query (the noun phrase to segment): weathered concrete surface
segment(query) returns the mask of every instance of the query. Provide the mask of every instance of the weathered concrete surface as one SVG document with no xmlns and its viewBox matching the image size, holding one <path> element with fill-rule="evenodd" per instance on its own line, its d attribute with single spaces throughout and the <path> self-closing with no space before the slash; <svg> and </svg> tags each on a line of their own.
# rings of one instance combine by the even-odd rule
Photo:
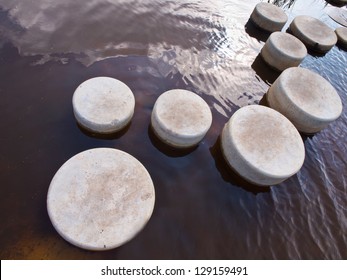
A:
<svg viewBox="0 0 347 280">
<path fill-rule="evenodd" d="M 286 70 L 280 75 L 270 88 L 267 94 L 267 99 L 270 107 L 280 112 L 284 115 L 296 126 L 299 131 L 310 134 L 318 132 L 340 116 L 342 109 L 342 103 L 340 98 L 333 86 L 329 82 L 319 75 L 307 69 L 295 67 Z"/>
<path fill-rule="evenodd" d="M 318 52 L 325 53 L 329 51 L 337 42 L 337 37 L 334 31 L 329 27 L 318 19 L 309 16 L 301 15 L 294 18 L 294 19 L 290 25 L 290 29 L 294 36 L 301 40 L 308 48 Z"/>
<path fill-rule="evenodd" d="M 251 19 L 254 24 L 260 28 L 268 32 L 280 31 L 288 20 L 288 18 L 284 11 L 278 7 L 272 4 L 262 2 L 256 5 L 251 15 Z"/>
<path fill-rule="evenodd" d="M 59 234 L 67 241 L 78 247 L 91 250 L 107 250 L 120 246 L 134 237 L 145 225 L 150 218 L 154 207 L 155 199 L 154 187 L 150 176 L 143 165 L 132 156 L 119 150 L 107 148 L 98 148 L 82 152 L 69 159 L 56 173 L 50 184 L 47 199 L 47 207 L 49 216 L 53 225 Z"/>
<path fill-rule="evenodd" d="M 225 126 L 222 132 L 221 143 L 223 153 L 226 160 L 232 169 L 245 179 L 257 185 L 274 185 L 280 183 L 299 171 L 304 161 L 305 153 L 303 142 L 299 133 L 289 120 L 276 111 L 270 108 L 258 105 L 251 105 L 242 108 L 235 112 Z"/>
<path fill-rule="evenodd" d="M 287 33 L 279 32 L 273 32 L 270 36 L 261 50 L 261 54 L 265 62 L 278 71 L 282 71 L 290 67 L 294 67 L 300 65 L 300 64 L 307 54 L 307 50 L 304 44 L 300 40 L 293 36 Z"/>
<path fill-rule="evenodd" d="M 184 148 L 191 147 L 199 143 L 203 138 L 209 129 L 212 123 L 212 114 L 210 109 L 206 102 L 200 97 L 194 93 L 186 90 L 179 89 L 175 89 L 166 92 L 159 96 L 155 104 L 152 112 L 151 121 L 152 126 L 155 133 L 162 141 L 174 147 Z"/>
<path fill-rule="evenodd" d="M 113 133 L 118 131 L 125 127 L 131 120 L 134 113 L 135 103 L 135 99 L 133 94 L 129 87 L 119 80 L 108 77 L 95 77 L 84 82 L 75 90 L 72 101 L 74 114 L 77 121 L 81 126 L 90 131 L 105 134 Z"/>
</svg>

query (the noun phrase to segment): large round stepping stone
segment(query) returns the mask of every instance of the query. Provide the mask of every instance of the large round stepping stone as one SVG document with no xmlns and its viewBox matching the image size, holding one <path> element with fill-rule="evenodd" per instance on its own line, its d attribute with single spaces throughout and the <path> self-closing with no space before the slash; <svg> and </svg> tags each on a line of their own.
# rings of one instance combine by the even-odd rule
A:
<svg viewBox="0 0 347 280">
<path fill-rule="evenodd" d="M 256 5 L 251 15 L 251 19 L 254 24 L 260 28 L 268 32 L 280 31 L 288 20 L 288 18 L 284 11 L 278 7 L 272 4 L 263 2 Z"/>
<path fill-rule="evenodd" d="M 284 115 L 296 126 L 299 131 L 309 134 L 315 133 L 326 127 L 330 123 L 338 118 L 342 111 L 342 104 L 339 96 L 331 84 L 321 76 L 307 69 L 294 67 L 284 70 L 270 88 L 267 94 L 267 99 L 270 107 L 280 112 Z"/>
<path fill-rule="evenodd" d="M 347 28 L 343 27 L 339 27 L 335 29 L 335 33 L 336 33 L 338 39 L 338 43 L 343 47 L 347 49 Z"/>
<path fill-rule="evenodd" d="M 300 15 L 295 18 L 290 25 L 290 29 L 293 35 L 300 39 L 308 48 L 318 52 L 325 53 L 331 49 L 337 42 L 337 38 L 335 32 L 329 27 L 325 24 L 319 20 L 310 16 Z"/>
<path fill-rule="evenodd" d="M 270 36 L 261 50 L 261 54 L 265 62 L 275 69 L 279 71 L 283 71 L 287 68 L 297 66 L 300 64 L 307 54 L 307 50 L 304 44 L 300 40 L 293 36 L 287 33 L 279 32 L 273 32 Z"/>
<path fill-rule="evenodd" d="M 194 93 L 186 90 L 178 89 L 174 89 L 161 94 L 155 103 L 152 113 L 151 122 L 155 134 L 164 142 L 174 147 L 185 148 L 191 147 L 197 145 L 203 138 L 211 126 L 212 120 L 212 114 L 210 109 L 206 102 L 200 97 Z"/>
<path fill-rule="evenodd" d="M 72 101 L 74 114 L 77 121 L 82 127 L 92 132 L 103 134 L 108 134 L 116 132 L 125 127 L 131 120 L 134 113 L 135 99 L 133 94 L 129 87 L 122 82 L 116 79 L 108 77 L 96 77 L 83 82 L 74 92 Z"/>
<path fill-rule="evenodd" d="M 303 142 L 301 136 L 288 119 L 273 109 L 259 105 L 251 105 L 242 108 L 235 112 L 223 129 L 221 139 L 221 145 L 223 154 L 230 167 L 246 180 L 254 184 L 262 186 L 274 185 L 280 183 L 299 171 L 304 161 L 305 153 Z"/>
<path fill-rule="evenodd" d="M 143 228 L 150 218 L 154 207 L 155 197 L 154 187 L 150 176 L 143 165 L 131 155 L 119 150 L 108 148 L 98 148 L 82 152 L 69 159 L 58 171 L 52 180 L 48 190 L 47 203 L 48 214 L 55 229 L 65 240 L 81 248 L 91 250 L 106 250 L 118 247 L 131 239 Z"/>
</svg>

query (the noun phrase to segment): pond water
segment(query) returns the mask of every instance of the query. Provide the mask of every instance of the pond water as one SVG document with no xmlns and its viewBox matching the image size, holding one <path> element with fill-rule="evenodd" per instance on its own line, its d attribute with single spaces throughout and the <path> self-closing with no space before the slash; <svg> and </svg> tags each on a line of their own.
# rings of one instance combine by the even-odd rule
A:
<svg viewBox="0 0 347 280">
<path fill-rule="evenodd" d="M 0 174 L 1 178 L 0 199 L 1 203 L 0 252 L 1 259 L 347 259 L 347 95 L 347 52 L 336 46 L 324 56 L 309 54 L 301 65 L 318 73 L 330 81 L 340 95 L 344 108 L 341 118 L 313 137 L 304 137 L 306 157 L 303 167 L 297 174 L 279 185 L 261 188 L 250 185 L 231 172 L 222 158 L 219 145 L 219 135 L 228 118 L 240 107 L 250 104 L 258 104 L 278 74 L 264 65 L 258 57 L 267 35 L 253 28 L 248 21 L 254 6 L 261 1 L 225 0 L 177 1 L 79 0 L 74 1 L 32 0 L 0 0 Z M 61 238 L 50 223 L 46 208 L 46 196 L 51 179 L 62 164 L 76 153 L 95 147 L 113 147 L 127 152 L 139 159 L 151 174 L 156 189 L 156 203 L 152 218 L 140 234 L 128 243 L 116 249 L 103 252 L 88 252 L 72 246 Z M 121 133 L 105 138 L 86 133 L 77 126 L 72 110 L 72 93 L 81 82 L 94 76 L 109 76 L 121 80 L 133 90 L 136 100 L 136 110 L 130 126 Z M 161 93 L 174 88 L 181 88 L 193 91 L 206 100 L 213 112 L 213 124 L 207 135 L 196 149 L 182 152 L 169 149 L 161 144 L 150 130 L 150 114 L 156 99 Z M 340 26 L 325 13 L 331 6 L 322 0 L 298 0 L 294 1 L 273 1 L 285 10 L 291 21 L 296 15 L 305 14 L 318 18 L 333 28 Z"/>
</svg>

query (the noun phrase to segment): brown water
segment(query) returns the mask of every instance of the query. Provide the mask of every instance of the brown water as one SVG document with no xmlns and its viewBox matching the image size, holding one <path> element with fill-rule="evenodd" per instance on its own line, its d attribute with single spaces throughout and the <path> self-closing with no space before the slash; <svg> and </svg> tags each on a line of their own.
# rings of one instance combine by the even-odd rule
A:
<svg viewBox="0 0 347 280">
<path fill-rule="evenodd" d="M 3 259 L 347 259 L 347 112 L 347 52 L 335 46 L 326 56 L 309 55 L 301 65 L 319 73 L 330 81 L 341 97 L 344 107 L 342 116 L 322 132 L 305 139 L 306 159 L 300 172 L 280 185 L 263 188 L 255 187 L 246 183 L 228 169 L 221 155 L 218 138 L 224 124 L 239 107 L 258 103 L 278 74 L 267 68 L 258 57 L 266 35 L 254 29 L 247 21 L 257 1 L 230 0 L 188 1 L 64 0 L 60 1 L 44 0 L 0 0 L 0 174 L 1 178 L 0 197 L 0 255 Z M 119 248 L 104 252 L 90 252 L 79 249 L 64 241 L 53 228 L 46 212 L 46 195 L 52 177 L 63 163 L 78 152 L 94 147 L 113 147 L 130 153 L 144 164 L 152 176 L 156 191 L 156 203 L 153 216 L 143 231 L 133 240 Z M 89 135 L 80 130 L 73 117 L 71 99 L 75 88 L 83 81 L 94 76 L 110 76 L 125 82 L 134 92 L 136 99 L 136 111 L 131 124 L 126 131 L 109 139 Z M 182 88 L 196 92 L 207 101 L 213 113 L 213 124 L 205 139 L 195 150 L 179 152 L 169 149 L 158 142 L 149 128 L 151 111 L 156 98 L 165 91 L 174 88 Z M 298 14 L 308 14 L 319 18 L 333 28 L 339 26 L 324 13 L 329 6 L 324 0 L 299 0 L 294 1 L 274 1 L 286 11 L 291 21 Z"/>
</svg>

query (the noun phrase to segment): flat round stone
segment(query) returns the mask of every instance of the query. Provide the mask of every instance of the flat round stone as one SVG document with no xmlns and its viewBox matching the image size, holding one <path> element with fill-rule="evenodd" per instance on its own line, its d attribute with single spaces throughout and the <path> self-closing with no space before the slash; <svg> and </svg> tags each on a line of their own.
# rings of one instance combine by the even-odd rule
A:
<svg viewBox="0 0 347 280">
<path fill-rule="evenodd" d="M 49 216 L 54 227 L 65 240 L 81 248 L 91 250 L 106 250 L 118 247 L 130 240 L 143 228 L 152 215 L 155 199 L 154 187 L 150 176 L 144 166 L 132 156 L 122 151 L 109 148 L 98 148 L 82 152 L 69 159 L 57 172 L 53 178 L 49 187 L 47 199 L 47 207 Z"/>
<path fill-rule="evenodd" d="M 318 52 L 324 53 L 328 51 L 335 45 L 337 41 L 337 37 L 334 31 L 329 27 L 318 19 L 305 15 L 301 15 L 294 18 L 294 19 L 290 25 L 290 29 L 293 35 L 302 41 L 308 48 Z"/>
<path fill-rule="evenodd" d="M 210 109 L 206 102 L 200 97 L 194 93 L 186 90 L 179 89 L 175 89 L 162 93 L 155 103 L 152 113 L 151 122 L 155 134 L 164 142 L 174 147 L 185 148 L 194 146 L 201 141 L 211 126 L 212 120 L 212 114 Z"/>
<path fill-rule="evenodd" d="M 300 64 L 307 54 L 307 50 L 304 44 L 300 40 L 293 36 L 287 33 L 279 32 L 273 32 L 269 37 L 262 49 L 261 54 L 265 62 L 275 69 L 279 71 L 283 71 L 287 68 L 297 66 Z"/>
<path fill-rule="evenodd" d="M 274 185 L 280 183 L 299 171 L 304 161 L 305 153 L 303 142 L 301 136 L 291 122 L 281 114 L 270 108 L 258 105 L 250 105 L 237 110 L 227 123 L 222 131 L 221 144 L 223 154 L 230 167 L 246 180 L 257 185 L 263 186 Z"/>
<path fill-rule="evenodd" d="M 270 107 L 278 111 L 287 117 L 296 127 L 299 131 L 310 134 L 318 132 L 340 116 L 342 111 L 342 104 L 339 96 L 331 84 L 321 76 L 307 69 L 295 67 L 284 70 L 270 88 L 267 94 L 267 99 Z"/>
<path fill-rule="evenodd" d="M 81 126 L 90 131 L 103 134 L 108 134 L 116 132 L 125 127 L 131 120 L 134 113 L 135 99 L 133 94 L 129 87 L 119 80 L 108 77 L 97 77 L 88 80 L 79 85 L 73 95 L 73 99 L 72 101 L 74 114 L 77 121 Z"/>
<path fill-rule="evenodd" d="M 256 5 L 251 15 L 251 19 L 255 25 L 264 30 L 269 32 L 280 31 L 288 20 L 288 18 L 284 11 L 280 8 L 272 4 L 268 3 L 261 2 Z"/>
<path fill-rule="evenodd" d="M 339 27 L 335 29 L 335 33 L 336 33 L 338 39 L 338 43 L 345 48 L 347 48 L 347 28 L 343 27 Z"/>
</svg>

